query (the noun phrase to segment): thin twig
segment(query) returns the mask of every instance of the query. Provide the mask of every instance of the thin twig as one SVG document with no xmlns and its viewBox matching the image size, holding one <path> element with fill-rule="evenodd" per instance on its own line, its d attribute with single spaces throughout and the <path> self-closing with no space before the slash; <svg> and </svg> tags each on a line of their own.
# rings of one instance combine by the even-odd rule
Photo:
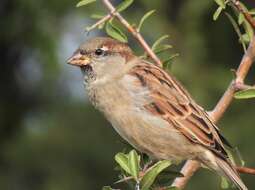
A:
<svg viewBox="0 0 255 190">
<path fill-rule="evenodd" d="M 242 60 L 236 73 L 236 79 L 232 81 L 222 97 L 217 104 L 212 112 L 210 112 L 210 116 L 213 121 L 216 122 L 221 118 L 229 106 L 233 99 L 235 91 L 236 91 L 236 85 L 244 84 L 243 83 L 245 78 L 254 60 L 255 54 L 255 37 L 253 37 L 252 41 L 251 41 L 248 49 Z M 194 161 L 187 161 L 183 167 L 181 171 L 184 175 L 186 177 L 176 178 L 174 181 L 172 185 L 180 188 L 184 188 L 188 181 L 199 168 L 198 162 Z M 248 22 L 252 25 L 253 28 L 255 28 L 255 20 L 246 11 L 245 12 L 241 6 L 239 1 L 234 0 L 232 1 L 238 10 L 243 13 Z M 249 170 L 244 170 L 247 171 Z"/>
<path fill-rule="evenodd" d="M 179 189 L 183 189 L 185 187 L 189 180 L 193 175 L 200 167 L 200 163 L 197 161 L 192 160 L 188 160 L 182 168 L 180 172 L 181 173 L 182 173 L 184 177 L 177 177 L 174 181 L 171 186 L 178 187 Z"/>
<path fill-rule="evenodd" d="M 243 167 L 236 167 L 236 170 L 240 173 L 248 174 L 255 175 L 255 169 L 251 168 Z"/>
<path fill-rule="evenodd" d="M 244 9 L 241 4 L 240 1 L 236 0 L 231 0 L 231 1 L 235 7 L 236 7 L 238 11 L 242 13 L 246 19 L 253 28 L 254 30 L 255 28 L 255 21 L 251 15 L 245 10 Z"/>
<path fill-rule="evenodd" d="M 253 37 L 252 41 L 251 41 L 247 51 L 243 57 L 241 62 L 236 73 L 236 79 L 231 82 L 228 88 L 211 113 L 210 116 L 213 121 L 216 122 L 221 118 L 229 106 L 232 101 L 236 90 L 234 87 L 235 83 L 242 84 L 243 84 L 245 78 L 255 58 L 255 37 Z M 180 177 L 175 179 L 172 185 L 177 187 L 181 189 L 183 189 L 189 180 L 193 175 L 199 168 L 198 162 L 188 160 L 183 167 L 181 171 L 181 173 L 186 177 Z M 254 170 L 249 168 L 248 168 L 245 170 L 241 170 L 244 172 Z"/>
<path fill-rule="evenodd" d="M 105 16 L 97 22 L 91 26 L 86 28 L 87 31 L 90 31 L 95 28 L 99 26 L 112 18 L 114 13 L 111 13 Z"/>
<path fill-rule="evenodd" d="M 236 73 L 236 79 L 230 83 L 229 87 L 226 91 L 225 93 L 215 107 L 213 111 L 210 115 L 213 121 L 216 122 L 220 119 L 225 112 L 226 110 L 229 106 L 233 99 L 235 91 L 236 91 L 235 86 L 235 84 L 243 84 L 244 82 L 245 77 L 246 77 L 249 70 L 255 58 L 255 37 L 253 37 L 252 41 L 251 41 L 246 53 L 244 55 Z"/>
<path fill-rule="evenodd" d="M 254 60 L 255 56 L 255 37 L 251 40 L 249 47 L 242 60 L 236 73 L 236 79 L 231 82 L 228 88 L 213 110 L 210 114 L 212 121 L 217 122 L 223 115 L 229 106 L 233 99 L 234 94 L 237 90 L 241 90 L 241 87 L 245 87 L 244 80 Z M 138 41 L 147 53 L 154 61 L 157 66 L 163 66 L 160 60 L 151 49 L 147 43 L 143 38 L 136 28 L 134 28 L 116 11 L 115 7 L 111 4 L 109 0 L 102 0 L 102 1 L 111 13 L 107 15 L 89 28 L 94 28 L 105 22 L 114 16 L 117 18 Z M 180 177 L 175 179 L 172 185 L 180 188 L 184 188 L 187 183 L 196 171 L 200 168 L 200 164 L 196 161 L 188 160 L 182 168 L 181 173 L 186 177 Z M 238 10 L 243 13 L 246 19 L 252 26 L 255 30 L 255 21 L 248 12 L 243 9 L 238 0 L 232 0 L 233 3 Z M 241 173 L 245 173 L 254 174 L 255 169 L 248 168 L 242 167 L 237 167 L 237 170 Z"/>
<path fill-rule="evenodd" d="M 162 64 L 160 60 L 156 55 L 151 49 L 150 47 L 139 32 L 126 21 L 120 14 L 121 13 L 116 12 L 115 8 L 111 3 L 109 0 L 102 0 L 102 1 L 111 13 L 114 13 L 114 15 L 127 29 L 138 41 L 144 49 L 152 59 L 155 63 L 156 65 L 161 66 L 162 66 Z"/>
</svg>

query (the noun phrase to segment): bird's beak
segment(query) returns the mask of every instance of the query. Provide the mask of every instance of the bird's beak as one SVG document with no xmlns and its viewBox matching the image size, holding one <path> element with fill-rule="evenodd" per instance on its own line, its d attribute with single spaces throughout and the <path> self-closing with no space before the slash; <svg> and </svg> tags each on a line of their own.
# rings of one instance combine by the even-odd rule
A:
<svg viewBox="0 0 255 190">
<path fill-rule="evenodd" d="M 70 57 L 67 61 L 68 64 L 76 66 L 83 66 L 88 65 L 91 61 L 89 57 L 85 55 L 83 55 L 78 52 L 79 53 L 76 53 Z"/>
</svg>

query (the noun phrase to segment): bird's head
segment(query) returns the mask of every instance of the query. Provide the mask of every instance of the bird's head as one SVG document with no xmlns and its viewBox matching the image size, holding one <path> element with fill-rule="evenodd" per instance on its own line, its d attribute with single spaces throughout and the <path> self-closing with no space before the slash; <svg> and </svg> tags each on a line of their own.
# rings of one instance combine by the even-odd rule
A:
<svg viewBox="0 0 255 190">
<path fill-rule="evenodd" d="M 89 40 L 81 44 L 80 46 L 68 60 L 69 64 L 80 67 L 85 73 L 92 72 L 98 76 L 103 76 L 108 73 L 108 74 L 112 74 L 119 71 L 118 70 L 122 67 L 131 59 L 134 57 L 132 50 L 128 46 L 127 44 L 118 41 L 110 38 L 104 37 L 97 37 Z"/>
</svg>

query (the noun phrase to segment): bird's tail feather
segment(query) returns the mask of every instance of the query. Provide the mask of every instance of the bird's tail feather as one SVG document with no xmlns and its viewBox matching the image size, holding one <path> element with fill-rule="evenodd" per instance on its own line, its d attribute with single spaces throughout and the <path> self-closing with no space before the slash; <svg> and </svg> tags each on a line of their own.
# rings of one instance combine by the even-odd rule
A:
<svg viewBox="0 0 255 190">
<path fill-rule="evenodd" d="M 239 175 L 232 164 L 220 158 L 216 158 L 216 162 L 219 167 L 221 170 L 222 174 L 230 180 L 241 190 L 248 190 L 248 189 L 245 185 L 241 179 Z"/>
</svg>

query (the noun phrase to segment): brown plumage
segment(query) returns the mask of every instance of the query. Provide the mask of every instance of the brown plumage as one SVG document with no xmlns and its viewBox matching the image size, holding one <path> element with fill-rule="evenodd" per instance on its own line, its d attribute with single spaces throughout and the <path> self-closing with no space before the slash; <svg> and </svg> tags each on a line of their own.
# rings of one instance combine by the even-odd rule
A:
<svg viewBox="0 0 255 190">
<path fill-rule="evenodd" d="M 135 56 L 129 47 L 125 44 L 109 38 L 95 38 L 81 45 L 69 61 L 70 64 L 80 66 L 84 74 L 84 79 L 90 99 L 94 106 L 102 112 L 121 136 L 137 149 L 157 159 L 169 159 L 173 160 L 194 159 L 199 161 L 220 174 L 229 178 L 239 189 L 243 190 L 247 189 L 240 178 L 233 165 L 229 160 L 223 144 L 227 142 L 221 134 L 216 126 L 210 119 L 208 115 L 191 97 L 181 84 L 170 75 L 162 69 L 150 63 Z"/>
</svg>

